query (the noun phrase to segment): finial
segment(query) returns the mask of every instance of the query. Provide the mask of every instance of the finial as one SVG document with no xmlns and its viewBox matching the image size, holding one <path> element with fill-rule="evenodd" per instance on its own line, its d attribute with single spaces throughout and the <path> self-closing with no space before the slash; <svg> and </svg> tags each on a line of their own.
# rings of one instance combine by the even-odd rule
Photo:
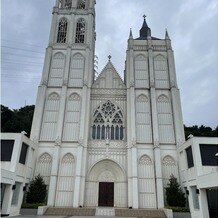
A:
<svg viewBox="0 0 218 218">
<path fill-rule="evenodd" d="M 170 38 L 166 27 L 165 34 L 165 39 L 170 39 Z"/>
<path fill-rule="evenodd" d="M 146 18 L 146 15 L 144 13 L 143 17 L 145 21 Z"/>
<path fill-rule="evenodd" d="M 111 60 L 112 56 L 110 55 L 108 56 L 109 62 Z"/>
<path fill-rule="evenodd" d="M 134 38 L 133 37 L 132 32 L 132 28 L 130 28 L 129 40 L 130 39 Z"/>
</svg>

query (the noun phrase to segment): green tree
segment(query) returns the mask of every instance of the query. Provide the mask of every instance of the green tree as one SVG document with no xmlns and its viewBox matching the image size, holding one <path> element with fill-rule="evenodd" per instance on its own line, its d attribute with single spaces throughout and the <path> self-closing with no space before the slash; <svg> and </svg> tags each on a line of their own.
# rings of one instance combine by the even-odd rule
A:
<svg viewBox="0 0 218 218">
<path fill-rule="evenodd" d="M 27 132 L 27 136 L 30 136 L 30 134 L 32 122 L 34 111 L 35 106 L 33 105 L 23 107 L 17 110 L 10 110 L 9 108 L 2 105 L 1 106 L 1 131 L 4 132 L 10 132 L 19 133 L 22 131 L 23 131 Z"/>
<path fill-rule="evenodd" d="M 46 186 L 45 184 L 42 176 L 38 175 L 39 176 L 36 176 L 34 180 L 31 181 L 29 189 L 27 193 L 26 202 L 29 203 L 45 203 L 45 201 L 47 193 Z"/>
<path fill-rule="evenodd" d="M 177 177 L 176 179 L 173 175 L 170 176 L 168 187 L 166 189 L 166 199 L 168 206 L 183 207 L 185 207 L 186 201 L 184 193 L 183 193 L 179 184 L 177 181 Z"/>
</svg>

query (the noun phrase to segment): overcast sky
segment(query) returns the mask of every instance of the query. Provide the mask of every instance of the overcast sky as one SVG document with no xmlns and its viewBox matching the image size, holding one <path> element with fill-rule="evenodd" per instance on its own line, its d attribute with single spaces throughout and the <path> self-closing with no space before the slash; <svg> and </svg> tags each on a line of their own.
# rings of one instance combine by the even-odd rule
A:
<svg viewBox="0 0 218 218">
<path fill-rule="evenodd" d="M 143 20 L 142 15 L 146 14 L 147 18 L 147 22 L 152 32 L 152 36 L 160 38 L 164 38 L 165 32 L 165 28 L 167 28 L 172 41 L 175 57 L 178 83 L 181 94 L 184 124 L 189 125 L 207 125 L 213 127 L 217 126 L 218 122 L 218 29 L 218 0 L 212 0 L 101 0 L 97 0 L 96 9 L 97 21 L 96 19 L 97 31 L 96 54 L 99 59 L 99 71 L 103 68 L 107 61 L 107 56 L 112 54 L 112 61 L 119 73 L 123 76 L 126 48 L 130 28 L 132 28 L 134 38 L 138 37 Z M 2 95 L 2 104 L 10 108 L 17 109 L 25 105 L 35 104 L 37 89 L 40 79 L 42 71 L 44 54 L 48 41 L 52 14 L 51 13 L 55 0 L 2 0 L 2 13 L 1 20 L 2 34 L 1 44 L 2 54 L 1 67 L 2 79 L 1 83 Z"/>
</svg>

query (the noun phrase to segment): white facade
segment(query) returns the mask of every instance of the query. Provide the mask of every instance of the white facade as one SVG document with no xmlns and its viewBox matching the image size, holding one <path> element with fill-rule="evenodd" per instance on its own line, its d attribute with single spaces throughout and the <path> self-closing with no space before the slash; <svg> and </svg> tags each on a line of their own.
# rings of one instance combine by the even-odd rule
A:
<svg viewBox="0 0 218 218">
<path fill-rule="evenodd" d="M 2 148 L 1 153 L 2 151 L 1 168 L 1 215 L 17 215 L 19 214 L 24 192 L 24 190 L 29 183 L 33 177 L 33 172 L 35 165 L 36 156 L 37 150 L 37 145 L 24 135 L 21 133 L 1 133 L 1 143 Z M 5 141 L 10 141 L 12 149 L 11 153 L 5 150 L 3 145 Z M 21 152 L 23 145 L 27 146 L 27 151 L 25 157 L 21 158 Z M 8 160 L 8 154 L 12 156 Z"/>
<path fill-rule="evenodd" d="M 210 218 L 217 217 L 218 178 L 218 172 L 217 159 L 216 155 L 218 147 L 218 138 L 206 137 L 193 137 L 188 140 L 182 145 L 178 149 L 179 160 L 180 172 L 181 184 L 186 191 L 187 196 L 189 201 L 189 205 L 192 217 L 193 218 Z M 215 151 L 209 158 L 214 162 L 204 163 L 204 157 L 202 157 L 202 153 L 204 153 L 207 151 L 202 150 L 201 146 L 213 146 Z M 192 155 L 193 159 L 192 163 L 188 164 L 187 152 L 187 148 L 192 149 Z M 211 206 L 211 215 L 209 212 Z"/>
<path fill-rule="evenodd" d="M 41 83 L 39 87 L 31 134 L 31 139 L 38 142 L 39 147 L 35 175 L 39 173 L 45 178 L 46 183 L 49 187 L 48 200 L 47 205 L 52 206 L 98 206 L 103 191 L 98 190 L 101 184 L 113 186 L 112 206 L 117 207 L 150 208 L 164 208 L 164 188 L 171 174 L 174 174 L 178 179 L 177 145 L 184 143 L 184 134 L 179 92 L 177 85 L 173 52 L 168 34 L 162 39 L 151 37 L 150 30 L 145 20 L 138 39 L 134 39 L 131 32 L 128 42 L 124 80 L 123 82 L 110 60 L 95 81 L 94 76 L 95 28 L 95 0 L 77 1 L 57 1 L 53 13 L 52 23 L 48 47 L 46 53 Z"/>
</svg>

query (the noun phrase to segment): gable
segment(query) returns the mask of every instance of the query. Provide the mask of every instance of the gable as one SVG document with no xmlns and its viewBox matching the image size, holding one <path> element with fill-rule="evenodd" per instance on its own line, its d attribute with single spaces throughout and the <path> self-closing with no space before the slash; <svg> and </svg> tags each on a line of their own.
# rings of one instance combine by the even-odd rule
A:
<svg viewBox="0 0 218 218">
<path fill-rule="evenodd" d="M 92 88 L 101 88 L 112 89 L 116 89 L 125 88 L 125 84 L 123 82 L 121 78 L 114 67 L 110 61 L 109 61 L 96 80 L 93 85 Z"/>
</svg>

